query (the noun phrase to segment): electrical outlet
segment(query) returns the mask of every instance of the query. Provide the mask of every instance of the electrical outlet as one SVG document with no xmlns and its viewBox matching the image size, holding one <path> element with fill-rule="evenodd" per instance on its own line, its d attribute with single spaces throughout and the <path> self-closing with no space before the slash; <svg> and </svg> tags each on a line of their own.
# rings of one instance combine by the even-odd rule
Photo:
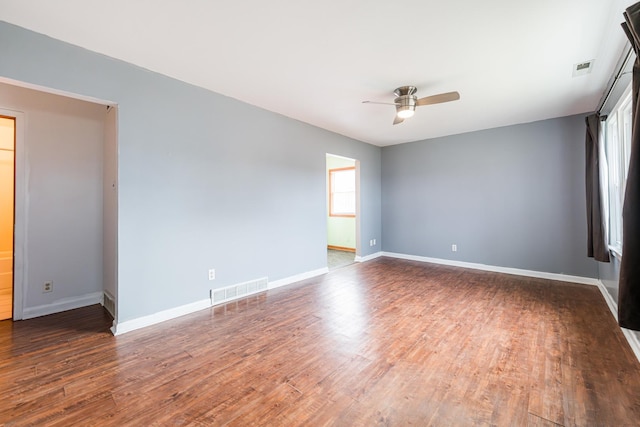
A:
<svg viewBox="0 0 640 427">
<path fill-rule="evenodd" d="M 377 245 L 376 244 L 376 239 L 373 239 L 373 246 Z"/>
<path fill-rule="evenodd" d="M 208 274 L 208 280 L 213 281 L 211 280 L 215 280 L 215 269 L 209 269 Z"/>
<path fill-rule="evenodd" d="M 48 281 L 43 284 L 43 288 L 42 292 L 45 293 L 52 292 L 53 288 L 53 284 L 52 281 Z"/>
<path fill-rule="evenodd" d="M 451 247 L 452 252 L 457 252 L 457 246 L 456 244 L 452 244 Z"/>
</svg>

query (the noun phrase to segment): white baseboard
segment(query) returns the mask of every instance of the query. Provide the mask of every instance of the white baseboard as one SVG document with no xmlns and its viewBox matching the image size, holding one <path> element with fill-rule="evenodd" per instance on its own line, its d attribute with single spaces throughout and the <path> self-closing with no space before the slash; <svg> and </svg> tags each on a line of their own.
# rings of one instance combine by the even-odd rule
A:
<svg viewBox="0 0 640 427">
<path fill-rule="evenodd" d="M 212 307 L 211 297 L 203 300 L 173 308 L 149 315 L 122 322 L 117 322 L 114 320 L 111 332 L 115 335 L 120 335 L 131 331 L 149 326 L 205 309 Z M 288 277 L 268 283 L 267 290 L 272 289 L 324 274 L 328 272 L 328 268 L 325 267 L 320 269 Z M 228 300 L 224 303 L 244 298 L 250 295 L 241 295 L 237 298 Z"/>
<path fill-rule="evenodd" d="M 540 278 L 560 281 L 598 286 L 598 279 L 586 277 L 536 271 L 514 268 L 504 267 L 459 261 L 434 258 L 388 252 L 382 252 L 382 256 L 444 265 L 488 271 L 522 276 Z"/>
<path fill-rule="evenodd" d="M 149 315 L 122 322 L 118 322 L 114 321 L 111 331 L 114 335 L 118 335 L 149 326 L 182 316 L 211 307 L 211 298 L 202 300 L 165 310 Z"/>
<path fill-rule="evenodd" d="M 24 320 L 47 315 L 96 304 L 102 304 L 103 292 L 96 292 L 94 293 L 86 294 L 81 296 L 65 298 L 57 300 L 52 303 L 33 307 L 24 307 L 22 318 Z"/>
<path fill-rule="evenodd" d="M 356 256 L 354 260 L 356 262 L 364 262 L 372 260 L 377 258 L 383 256 L 383 252 L 379 252 L 381 251 L 362 257 L 360 256 Z"/>
<path fill-rule="evenodd" d="M 607 304 L 612 314 L 616 320 L 617 322 L 617 304 L 607 290 L 606 287 L 603 282 L 599 280 L 597 285 Z"/>
<path fill-rule="evenodd" d="M 328 273 L 329 269 L 325 267 L 319 269 L 303 273 L 285 278 L 273 281 L 268 283 L 268 289 L 272 289 L 284 286 L 300 281 L 315 277 L 324 274 Z"/>
<path fill-rule="evenodd" d="M 597 285 L 607 304 L 616 322 L 618 321 L 618 309 L 617 304 L 606 288 L 602 281 L 598 280 L 598 284 Z M 625 328 L 620 328 L 636 357 L 640 362 L 640 341 L 637 334 L 632 331 Z"/>
</svg>

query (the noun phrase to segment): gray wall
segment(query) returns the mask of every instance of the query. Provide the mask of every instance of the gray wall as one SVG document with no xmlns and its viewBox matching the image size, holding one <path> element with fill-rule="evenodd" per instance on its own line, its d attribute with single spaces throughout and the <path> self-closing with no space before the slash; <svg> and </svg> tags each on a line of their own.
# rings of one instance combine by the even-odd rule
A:
<svg viewBox="0 0 640 427">
<path fill-rule="evenodd" d="M 210 289 L 265 276 L 275 280 L 326 267 L 325 156 L 327 152 L 357 159 L 361 161 L 361 237 L 364 242 L 381 236 L 381 152 L 379 148 L 343 137 L 125 63 L 1 22 L 0 27 L 0 76 L 78 94 L 116 102 L 118 106 L 118 321 L 124 321 L 208 298 Z M 214 283 L 207 280 L 208 268 L 215 268 L 217 277 Z M 367 245 L 361 244 L 363 257 L 374 251 Z"/>
<path fill-rule="evenodd" d="M 610 254 L 610 263 L 598 263 L 598 269 L 599 279 L 601 280 L 608 292 L 616 303 L 618 303 L 619 284 L 620 262 L 613 254 Z"/>
<path fill-rule="evenodd" d="M 111 107 L 106 114 L 105 121 L 103 151 L 103 264 L 103 290 L 113 298 L 117 298 L 117 232 L 118 228 L 117 187 L 117 108 Z"/>
<path fill-rule="evenodd" d="M 618 303 L 619 285 L 620 262 L 612 253 L 610 263 L 598 263 L 599 277 L 609 293 L 617 304 Z M 636 336 L 639 341 L 640 339 L 640 331 L 631 331 Z"/>
<path fill-rule="evenodd" d="M 102 291 L 102 158 L 105 110 L 104 106 L 0 83 L 0 107 L 24 113 L 24 146 L 26 166 L 26 238 L 24 245 L 26 252 L 26 263 L 23 287 L 24 305 L 26 309 L 49 304 L 61 299 L 77 297 Z M 53 293 L 42 293 L 42 287 L 45 281 L 53 281 Z"/>
<path fill-rule="evenodd" d="M 584 169 L 584 116 L 573 116 L 476 132 L 382 148 L 383 251 L 492 265 L 597 278 L 597 264 L 586 257 L 586 227 Z M 458 252 L 451 252 L 451 244 L 457 244 Z"/>
</svg>

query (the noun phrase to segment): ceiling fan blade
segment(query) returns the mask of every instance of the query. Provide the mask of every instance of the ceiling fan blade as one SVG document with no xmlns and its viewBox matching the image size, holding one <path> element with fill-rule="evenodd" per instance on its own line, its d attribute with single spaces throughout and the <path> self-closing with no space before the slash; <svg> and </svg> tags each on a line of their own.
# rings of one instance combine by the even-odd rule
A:
<svg viewBox="0 0 640 427">
<path fill-rule="evenodd" d="M 396 125 L 401 123 L 405 120 L 404 119 L 399 117 L 396 115 L 394 120 L 393 125 Z"/>
<path fill-rule="evenodd" d="M 456 91 L 452 92 L 449 92 L 430 96 L 418 99 L 416 102 L 416 106 L 430 105 L 435 104 L 453 101 L 460 99 L 460 94 Z"/>
<path fill-rule="evenodd" d="M 392 103 L 383 102 L 367 101 L 362 101 L 362 103 L 374 104 L 385 105 L 396 105 L 398 104 Z"/>
</svg>

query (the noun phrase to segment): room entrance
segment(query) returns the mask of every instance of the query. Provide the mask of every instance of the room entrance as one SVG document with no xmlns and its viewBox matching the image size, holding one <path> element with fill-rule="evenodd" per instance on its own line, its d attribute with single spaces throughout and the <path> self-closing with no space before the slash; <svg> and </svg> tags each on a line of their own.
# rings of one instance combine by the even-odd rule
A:
<svg viewBox="0 0 640 427">
<path fill-rule="evenodd" d="M 13 315 L 13 265 L 14 237 L 14 187 L 15 165 L 15 118 L 0 115 L 0 320 L 11 319 Z"/>
<path fill-rule="evenodd" d="M 357 202 L 358 198 L 357 179 L 357 164 L 356 160 L 335 155 L 327 154 L 326 159 L 327 185 L 327 257 L 329 269 L 343 266 L 354 262 L 357 248 Z"/>
</svg>

